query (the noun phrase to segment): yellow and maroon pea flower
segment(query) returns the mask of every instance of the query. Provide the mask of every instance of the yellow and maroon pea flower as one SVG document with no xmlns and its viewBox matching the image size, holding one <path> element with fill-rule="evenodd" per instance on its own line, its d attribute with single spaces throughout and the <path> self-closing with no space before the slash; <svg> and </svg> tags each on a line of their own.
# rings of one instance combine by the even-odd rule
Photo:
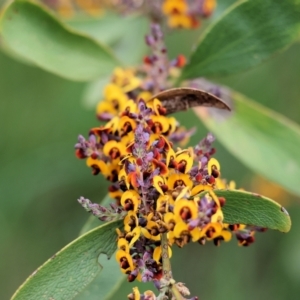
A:
<svg viewBox="0 0 300 300">
<path fill-rule="evenodd" d="M 131 99 L 129 100 L 124 104 L 124 108 L 122 112 L 121 111 L 121 116 L 127 115 L 128 116 L 132 114 L 136 114 L 138 112 L 138 108 L 136 102 L 135 102 Z"/>
<path fill-rule="evenodd" d="M 142 228 L 140 226 L 136 226 L 138 227 L 135 227 L 132 231 L 127 233 L 125 237 L 129 242 L 129 248 L 132 248 L 135 243 L 140 237 L 142 232 Z"/>
<path fill-rule="evenodd" d="M 141 203 L 140 196 L 135 190 L 128 190 L 123 193 L 121 199 L 121 204 L 123 208 L 127 211 L 130 211 L 137 212 L 140 204 Z"/>
<path fill-rule="evenodd" d="M 168 25 L 173 28 L 193 28 L 198 26 L 197 22 L 195 18 L 189 13 L 189 7 L 187 1 L 183 0 L 165 0 L 162 7 L 162 11 L 168 16 Z"/>
<path fill-rule="evenodd" d="M 120 134 L 121 138 L 122 137 L 135 129 L 137 125 L 135 120 L 131 118 L 127 117 L 129 116 L 124 115 L 119 119 L 118 130 Z"/>
<path fill-rule="evenodd" d="M 195 201 L 191 200 L 183 199 L 178 199 L 180 200 L 176 200 L 174 206 L 174 214 L 177 220 L 181 220 L 187 222 L 187 221 L 197 219 L 198 215 L 198 207 Z"/>
<path fill-rule="evenodd" d="M 217 238 L 221 238 L 226 241 L 229 241 L 231 238 L 231 233 L 225 229 L 223 228 L 223 224 L 215 222 L 214 222 L 206 225 L 201 231 L 201 237 L 204 237 L 209 241 L 213 240 Z"/>
<path fill-rule="evenodd" d="M 216 246 L 219 246 L 221 242 L 222 241 L 226 242 L 230 241 L 232 236 L 231 232 L 223 228 L 223 229 L 219 235 L 215 237 L 213 241 Z"/>
<path fill-rule="evenodd" d="M 104 145 L 103 150 L 103 154 L 109 157 L 113 161 L 117 160 L 119 161 L 121 157 L 127 154 L 126 148 L 124 144 L 120 142 L 118 142 L 114 140 L 110 140 Z"/>
<path fill-rule="evenodd" d="M 148 120 L 148 125 L 153 133 L 158 134 L 162 134 L 166 133 L 169 129 L 169 121 L 167 117 L 163 116 L 159 116 L 153 115 L 149 121 Z"/>
<path fill-rule="evenodd" d="M 116 253 L 116 259 L 120 266 L 122 272 L 126 274 L 128 274 L 135 269 L 134 266 L 132 258 L 129 253 L 123 250 L 119 249 Z"/>
<path fill-rule="evenodd" d="M 120 170 L 120 166 L 117 164 L 113 162 L 111 163 L 107 163 L 108 172 L 106 176 L 105 176 L 108 181 L 113 182 L 113 183 L 118 181 L 118 175 Z"/>
<path fill-rule="evenodd" d="M 197 227 L 191 230 L 189 230 L 188 224 L 182 221 L 178 221 L 180 222 L 177 222 L 174 228 L 174 242 L 180 247 L 182 247 L 191 241 L 195 242 L 199 240 L 201 236 L 201 234 L 199 228 Z"/>
<path fill-rule="evenodd" d="M 167 15 L 183 14 L 187 13 L 188 9 L 188 6 L 185 0 L 165 0 L 162 7 L 162 11 Z"/>
<path fill-rule="evenodd" d="M 218 161 L 214 158 L 211 158 L 208 162 L 208 168 L 207 166 L 208 172 L 208 174 L 213 176 L 214 178 L 218 178 L 220 175 L 220 165 Z"/>
<path fill-rule="evenodd" d="M 146 102 L 147 107 L 151 108 L 157 116 L 162 115 L 164 116 L 166 114 L 166 110 L 163 106 L 160 100 L 156 98 L 154 99 Z"/>
<path fill-rule="evenodd" d="M 168 189 L 166 178 L 165 176 L 157 175 L 153 177 L 153 185 L 156 190 L 162 195 L 165 195 L 165 191 L 166 193 Z"/>
<path fill-rule="evenodd" d="M 147 224 L 146 228 L 142 228 L 142 234 L 148 239 L 154 241 L 160 241 L 161 237 L 160 235 L 159 226 L 157 222 L 153 221 L 148 221 Z"/>
<path fill-rule="evenodd" d="M 125 217 L 124 220 L 124 229 L 126 232 L 130 232 L 134 230 L 138 225 L 139 224 L 137 214 L 133 211 L 129 211 Z"/>
<path fill-rule="evenodd" d="M 188 174 L 186 174 L 174 173 L 169 176 L 167 182 L 168 189 L 172 191 L 179 187 L 185 188 L 183 187 L 189 187 L 190 189 L 193 187 L 193 183 Z"/>
<path fill-rule="evenodd" d="M 125 169 L 126 168 L 122 167 L 118 175 L 118 181 L 121 189 L 125 191 L 126 189 L 129 190 L 130 188 L 130 183 L 128 174 L 127 174 Z"/>
<path fill-rule="evenodd" d="M 110 83 L 105 87 L 104 94 L 104 100 L 99 103 L 97 107 L 97 115 L 100 120 L 109 120 L 113 117 L 118 115 L 119 113 L 123 111 L 126 106 L 126 104 L 129 100 L 128 96 L 124 93 L 120 87 L 115 84 Z"/>
<path fill-rule="evenodd" d="M 168 25 L 172 28 L 184 28 L 188 29 L 198 27 L 199 23 L 197 22 L 195 18 L 189 15 L 183 14 L 172 14 L 174 15 L 170 15 L 168 19 Z"/>
<path fill-rule="evenodd" d="M 91 167 L 93 170 L 93 175 L 97 175 L 97 174 L 101 173 L 105 176 L 108 176 L 109 174 L 109 169 L 107 165 L 103 160 L 99 159 L 95 159 L 89 156 L 86 162 L 88 167 Z"/>
<path fill-rule="evenodd" d="M 127 253 L 129 253 L 129 249 L 130 250 L 128 241 L 124 238 L 119 238 L 118 241 L 117 245 L 118 249 L 125 251 Z"/>
<path fill-rule="evenodd" d="M 135 70 L 131 69 L 127 69 L 117 68 L 113 71 L 112 82 L 122 89 L 123 93 L 127 93 L 136 89 L 140 87 L 141 83 L 141 80 L 136 76 L 135 75 Z"/>
<path fill-rule="evenodd" d="M 188 148 L 190 149 L 181 150 L 177 152 L 174 161 L 173 159 L 173 164 L 175 164 L 175 169 L 176 169 L 182 173 L 188 173 L 191 169 L 193 165 L 193 152 L 192 148 Z"/>
<path fill-rule="evenodd" d="M 156 202 L 156 211 L 160 213 L 167 213 L 169 209 L 169 205 L 173 205 L 174 204 L 174 200 L 168 195 L 160 195 Z"/>
<path fill-rule="evenodd" d="M 163 219 L 164 217 L 164 222 L 167 224 L 169 231 L 173 231 L 178 220 L 175 215 L 175 214 L 171 212 L 168 212 L 164 214 Z"/>
</svg>

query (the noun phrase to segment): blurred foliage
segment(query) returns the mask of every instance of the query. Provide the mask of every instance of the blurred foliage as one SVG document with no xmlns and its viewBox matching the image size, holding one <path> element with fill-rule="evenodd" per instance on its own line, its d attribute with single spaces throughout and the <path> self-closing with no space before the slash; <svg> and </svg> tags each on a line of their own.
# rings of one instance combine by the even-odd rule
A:
<svg viewBox="0 0 300 300">
<path fill-rule="evenodd" d="M 86 134 L 91 127 L 98 124 L 93 111 L 86 111 L 82 105 L 82 96 L 88 84 L 70 82 L 33 67 L 19 63 L 0 52 L 0 87 L 1 157 L 0 180 L 1 202 L 0 215 L 1 257 L 0 264 L 1 276 L 5 283 L 0 292 L 0 299 L 8 299 L 26 277 L 47 259 L 77 236 L 87 217 L 75 200 L 82 195 L 96 201 L 100 201 L 106 193 L 106 184 L 100 176 L 93 177 L 83 163 L 74 158 L 73 146 L 79 133 Z M 296 299 L 300 291 L 300 243 L 298 238 L 300 225 L 300 211 L 298 199 L 280 190 L 280 203 L 288 204 L 293 224 L 291 232 L 287 235 L 271 232 L 263 235 L 257 235 L 257 242 L 249 248 L 238 248 L 235 243 L 224 244 L 219 248 L 212 246 L 190 245 L 179 252 L 175 250 L 172 260 L 176 280 L 188 283 L 192 294 L 198 295 L 204 299 Z M 300 124 L 299 84 L 300 68 L 299 52 L 300 44 L 296 44 L 284 53 L 261 66 L 242 74 L 216 79 L 220 83 L 225 84 L 294 120 Z M 253 179 L 255 175 L 242 165 L 217 142 L 217 157 L 222 165 L 222 176 L 236 180 L 238 185 L 258 193 L 261 186 L 253 187 Z M 167 42 L 170 55 L 174 57 L 179 53 L 188 53 L 195 39 L 200 33 L 196 31 L 188 32 L 168 32 Z M 192 112 L 178 114 L 179 119 L 188 127 L 194 126 L 197 121 Z M 123 299 L 137 283 L 130 284 L 126 283 L 111 299 Z M 201 125 L 191 142 L 195 143 L 207 132 Z M 274 187 L 265 188 L 264 195 L 274 198 Z M 148 289 L 143 285 L 142 290 Z"/>
</svg>

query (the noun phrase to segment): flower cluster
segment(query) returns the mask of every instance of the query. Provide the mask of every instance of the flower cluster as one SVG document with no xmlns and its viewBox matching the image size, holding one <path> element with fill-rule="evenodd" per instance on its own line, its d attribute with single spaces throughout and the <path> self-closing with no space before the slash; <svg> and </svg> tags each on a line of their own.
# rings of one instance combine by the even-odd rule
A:
<svg viewBox="0 0 300 300">
<path fill-rule="evenodd" d="M 226 199 L 217 197 L 212 190 L 225 184 L 220 179 L 220 164 L 213 156 L 215 150 L 212 146 L 214 138 L 210 133 L 193 148 L 182 149 L 174 147 L 174 142 L 186 139 L 191 132 L 182 130 L 175 118 L 165 115 L 165 110 L 158 98 L 152 99 L 150 91 L 140 91 L 142 80 L 134 76 L 134 71 L 117 69 L 110 84 L 105 89 L 105 98 L 97 108 L 97 117 L 108 122 L 103 126 L 92 128 L 87 141 L 81 135 L 75 149 L 79 158 L 87 158 L 87 165 L 91 167 L 94 175 L 101 173 L 112 183 L 109 189 L 110 196 L 123 208 L 115 212 L 124 215 L 124 230 L 118 230 L 118 250 L 116 256 L 122 270 L 131 282 L 136 278 L 145 281 L 158 279 L 162 276 L 161 253 L 161 234 L 166 233 L 169 245 L 177 244 L 180 248 L 191 241 L 203 244 L 207 241 L 213 241 L 217 246 L 222 241 L 230 240 L 232 231 L 235 232 L 240 244 L 247 245 L 254 241 L 253 235 L 254 231 L 248 229 L 243 225 L 228 225 L 223 223 L 222 207 Z M 107 220 L 107 212 L 97 206 L 95 211 L 95 206 L 80 199 L 80 203 L 100 218 Z M 208 191 L 203 197 L 197 196 L 204 191 Z"/>
<path fill-rule="evenodd" d="M 117 230 L 118 236 L 116 258 L 123 273 L 127 274 L 128 280 L 153 281 L 159 290 L 163 276 L 163 253 L 166 252 L 168 257 L 172 255 L 171 247 L 175 245 L 182 247 L 190 242 L 196 242 L 202 245 L 211 240 L 217 246 L 223 241 L 229 241 L 234 233 L 240 245 L 247 246 L 254 241 L 254 232 L 262 229 L 239 224 L 231 225 L 225 223 L 222 208 L 227 203 L 224 198 L 215 196 L 215 188 L 227 188 L 226 182 L 220 178 L 220 164 L 213 156 L 216 150 L 211 146 L 215 138 L 209 133 L 195 147 L 180 148 L 174 144 L 185 144 L 193 132 L 182 127 L 176 119 L 168 115 L 168 111 L 159 98 L 160 93 L 171 85 L 170 74 L 174 73 L 172 70 L 181 66 L 179 57 L 172 61 L 168 61 L 159 26 L 153 25 L 151 35 L 146 37 L 146 42 L 152 49 L 153 54 L 146 57 L 144 61 L 144 68 L 124 70 L 117 67 L 104 91 L 104 98 L 97 107 L 97 118 L 107 123 L 90 129 L 88 141 L 80 135 L 75 146 L 77 157 L 85 160 L 95 176 L 100 173 L 110 181 L 109 196 L 117 201 L 108 208 L 95 204 L 82 197 L 78 200 L 84 208 L 102 220 L 110 220 L 123 219 L 124 227 Z"/>
<path fill-rule="evenodd" d="M 111 0 L 113 1 L 104 0 L 42 0 L 42 2 L 55 11 L 63 17 L 68 18 L 76 16 L 79 13 L 83 13 L 95 17 L 101 15 L 106 10 L 111 10 L 115 11 L 119 14 L 124 15 L 133 14 L 138 12 L 148 16 L 152 19 L 163 21 L 166 16 L 167 18 L 167 23 L 170 28 L 183 28 L 190 29 L 199 27 L 202 19 L 210 17 L 216 6 L 216 0 L 161 0 L 157 1 L 133 0 Z"/>
<path fill-rule="evenodd" d="M 210 16 L 214 10 L 216 6 L 216 0 L 198 0 L 194 1 L 184 0 L 165 0 L 163 4 L 162 9 L 163 13 L 168 16 L 168 26 L 175 28 L 179 27 L 186 28 L 195 28 L 199 26 L 201 18 L 206 18 Z"/>
</svg>

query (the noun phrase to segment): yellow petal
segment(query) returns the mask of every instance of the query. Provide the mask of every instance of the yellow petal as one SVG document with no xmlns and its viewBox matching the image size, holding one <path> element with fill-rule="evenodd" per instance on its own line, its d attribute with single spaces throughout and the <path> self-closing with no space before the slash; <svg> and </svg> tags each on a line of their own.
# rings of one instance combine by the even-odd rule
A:
<svg viewBox="0 0 300 300">
<path fill-rule="evenodd" d="M 192 190 L 191 191 L 191 196 L 194 196 L 200 193 L 205 190 L 212 190 L 212 187 L 208 185 L 203 185 L 199 184 L 199 185 L 194 186 Z"/>
<path fill-rule="evenodd" d="M 198 216 L 198 209 L 197 204 L 192 200 L 180 199 L 176 201 L 174 207 L 174 214 L 176 218 L 177 219 L 187 221 L 185 220 L 196 219 Z"/>
<path fill-rule="evenodd" d="M 130 249 L 139 238 L 141 234 L 141 228 L 142 227 L 138 226 L 137 227 L 136 226 L 132 232 L 131 232 L 133 236 L 129 244 L 129 247 Z"/>
</svg>

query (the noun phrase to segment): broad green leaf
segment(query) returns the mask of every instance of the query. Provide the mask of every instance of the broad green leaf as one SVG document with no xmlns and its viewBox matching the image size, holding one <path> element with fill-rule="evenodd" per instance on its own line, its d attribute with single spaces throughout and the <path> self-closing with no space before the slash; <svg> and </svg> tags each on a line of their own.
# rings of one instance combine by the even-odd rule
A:
<svg viewBox="0 0 300 300">
<path fill-rule="evenodd" d="M 6 46 L 15 54 L 52 73 L 72 80 L 85 81 L 109 74 L 118 63 L 117 59 L 113 56 L 109 49 L 90 38 L 84 35 L 69 29 L 58 21 L 56 18 L 40 5 L 24 1 L 12 2 L 3 13 L 0 20 L 0 34 Z"/>
<path fill-rule="evenodd" d="M 100 226 L 79 237 L 56 254 L 43 265 L 34 272 L 16 292 L 11 300 L 25 300 L 56 299 L 54 300 L 72 299 L 89 285 L 95 278 L 101 272 L 102 268 L 98 261 L 99 254 L 106 254 L 109 259 L 116 249 L 116 234 L 115 229 L 122 225 L 122 221 L 114 221 Z M 107 274 L 103 274 L 103 284 L 105 284 Z"/>
<path fill-rule="evenodd" d="M 121 272 L 120 267 L 116 260 L 114 256 L 108 260 L 106 256 L 100 256 L 100 260 L 99 262 L 103 268 L 103 272 L 99 273 L 89 285 L 79 294 L 73 299 L 78 300 L 100 300 L 98 299 L 104 300 L 109 299 L 120 286 L 127 278 L 127 276 Z"/>
<path fill-rule="evenodd" d="M 149 22 L 146 17 L 140 15 L 126 16 L 115 15 L 111 13 L 108 13 L 100 19 L 93 19 L 73 20 L 67 23 L 75 29 L 89 35 L 99 42 L 109 45 L 114 51 L 116 56 L 126 65 L 130 66 L 140 64 L 147 51 L 147 46 L 144 40 L 144 36 L 149 32 Z"/>
<path fill-rule="evenodd" d="M 277 183 L 296 195 L 300 195 L 300 187 L 299 183 L 300 173 L 300 158 L 299 154 L 300 144 L 300 126 L 281 115 L 261 105 L 250 100 L 237 92 L 231 91 L 230 97 L 233 99 L 233 111 L 230 115 L 221 117 L 198 108 L 194 109 L 197 114 L 206 126 L 229 151 L 252 170 Z"/>
<path fill-rule="evenodd" d="M 219 197 L 224 197 L 226 201 L 225 205 L 221 208 L 224 214 L 224 222 L 230 224 L 241 224 L 258 226 L 266 228 L 278 230 L 284 232 L 289 232 L 291 225 L 291 221 L 288 213 L 281 205 L 270 199 L 257 194 L 238 190 L 214 190 L 215 194 Z M 201 192 L 200 197 L 204 194 L 208 192 Z"/>
<path fill-rule="evenodd" d="M 300 33 L 300 0 L 294 0 L 277 1 L 269 0 L 250 0 L 248 1 L 240 1 L 232 6 L 213 24 L 208 28 L 200 39 L 191 56 L 190 61 L 183 70 L 181 79 L 195 78 L 201 76 L 215 76 L 234 73 L 248 69 L 260 63 L 268 58 L 275 53 L 281 51 L 297 39 Z"/>
<path fill-rule="evenodd" d="M 122 33 L 125 28 L 123 20 L 128 20 L 119 16 L 121 15 L 114 14 L 110 12 L 106 12 L 105 14 L 95 18 L 88 17 L 84 18 L 75 18 L 65 21 L 65 23 L 76 30 L 86 34 L 91 37 L 105 44 L 114 45 L 118 40 L 122 38 Z M 119 26 L 121 22 L 122 26 Z"/>
</svg>

